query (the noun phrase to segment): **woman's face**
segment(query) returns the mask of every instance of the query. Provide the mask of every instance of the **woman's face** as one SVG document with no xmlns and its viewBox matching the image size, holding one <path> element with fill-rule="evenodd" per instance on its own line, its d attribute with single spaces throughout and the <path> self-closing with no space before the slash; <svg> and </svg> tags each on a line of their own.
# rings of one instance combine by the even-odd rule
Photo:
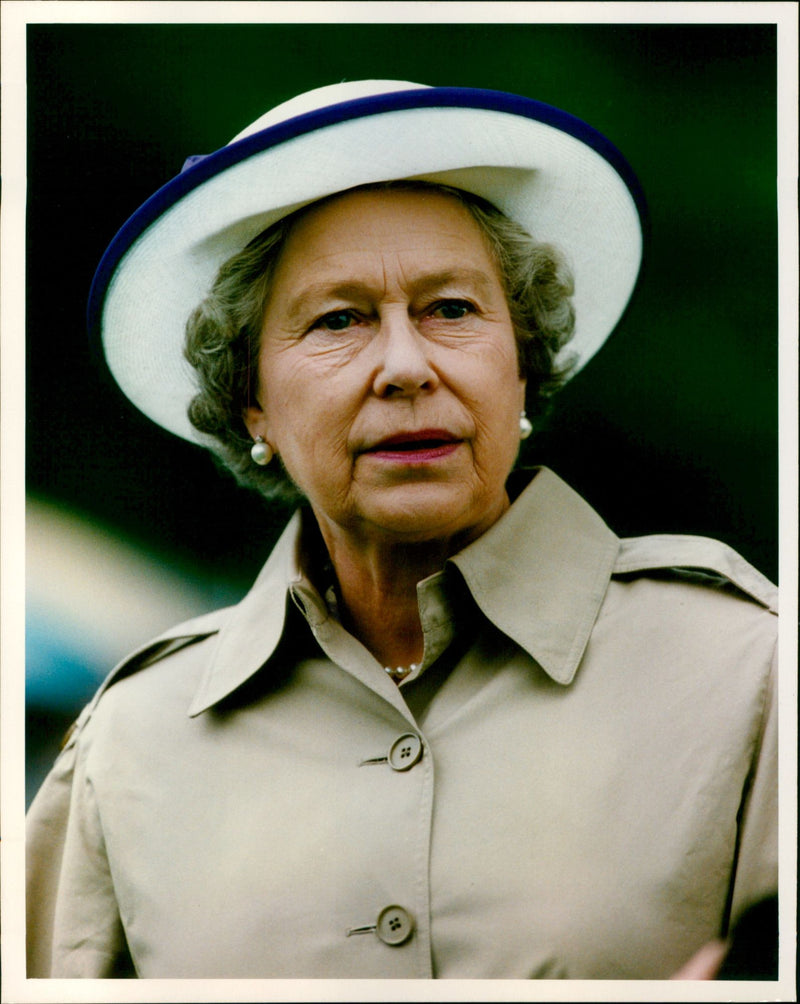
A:
<svg viewBox="0 0 800 1004">
<path fill-rule="evenodd" d="M 478 226 L 466 208 L 441 192 L 395 191 L 349 193 L 312 209 L 296 223 L 278 263 L 264 315 L 259 370 L 259 405 L 248 409 L 245 417 L 252 436 L 261 434 L 279 454 L 290 476 L 305 493 L 326 536 L 343 532 L 356 538 L 414 542 L 457 538 L 460 546 L 488 528 L 508 506 L 505 483 L 519 448 L 519 414 L 524 405 L 524 381 L 520 378 L 514 333 L 497 268 Z"/>
</svg>

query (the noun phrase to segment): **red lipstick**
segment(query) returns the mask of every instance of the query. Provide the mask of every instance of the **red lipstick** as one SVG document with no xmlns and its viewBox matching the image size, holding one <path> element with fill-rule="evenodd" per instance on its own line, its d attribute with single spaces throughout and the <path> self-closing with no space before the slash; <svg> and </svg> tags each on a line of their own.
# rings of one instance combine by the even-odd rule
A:
<svg viewBox="0 0 800 1004">
<path fill-rule="evenodd" d="M 383 439 L 365 452 L 377 459 L 399 463 L 428 463 L 450 455 L 458 448 L 462 441 L 446 430 L 438 429 L 424 429 L 397 433 Z"/>
</svg>

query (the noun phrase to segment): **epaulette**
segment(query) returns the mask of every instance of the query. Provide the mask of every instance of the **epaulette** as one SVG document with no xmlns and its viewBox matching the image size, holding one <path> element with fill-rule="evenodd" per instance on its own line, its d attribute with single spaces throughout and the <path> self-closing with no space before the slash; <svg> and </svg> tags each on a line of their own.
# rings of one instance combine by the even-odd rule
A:
<svg viewBox="0 0 800 1004">
<path fill-rule="evenodd" d="M 715 539 L 699 536 L 662 534 L 655 534 L 639 537 L 622 539 L 613 575 L 623 575 L 672 570 L 690 575 L 694 574 L 698 581 L 723 581 L 733 586 L 742 594 L 774 613 L 778 612 L 778 588 L 731 547 Z"/>
<path fill-rule="evenodd" d="M 218 633 L 230 608 L 223 608 L 205 614 L 181 623 L 169 629 L 132 652 L 113 668 L 100 685 L 93 697 L 67 731 L 61 743 L 61 750 L 66 748 L 92 714 L 103 694 L 114 684 L 138 671 L 154 664 L 183 649 L 206 639 Z"/>
</svg>

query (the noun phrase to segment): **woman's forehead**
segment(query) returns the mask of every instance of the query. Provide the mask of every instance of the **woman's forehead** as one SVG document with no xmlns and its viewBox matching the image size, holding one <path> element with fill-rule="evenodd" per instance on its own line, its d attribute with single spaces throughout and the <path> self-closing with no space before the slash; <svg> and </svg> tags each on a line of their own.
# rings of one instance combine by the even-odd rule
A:
<svg viewBox="0 0 800 1004">
<path fill-rule="evenodd" d="M 356 273 L 374 273 L 381 270 L 410 270 L 409 281 L 416 280 L 418 272 L 426 276 L 460 272 L 475 279 L 481 274 L 496 278 L 494 258 L 479 225 L 466 207 L 455 197 L 443 192 L 406 190 L 351 191 L 311 208 L 296 222 L 288 236 L 275 276 L 276 281 L 300 281 L 317 285 L 346 283 Z"/>
<path fill-rule="evenodd" d="M 465 205 L 454 195 L 442 190 L 433 189 L 379 188 L 348 191 L 314 204 L 306 209 L 292 228 L 290 239 L 340 239 L 344 229 L 355 230 L 371 238 L 392 238 L 401 233 L 417 231 L 425 233 L 449 231 L 466 240 L 480 233 L 479 227 Z"/>
</svg>

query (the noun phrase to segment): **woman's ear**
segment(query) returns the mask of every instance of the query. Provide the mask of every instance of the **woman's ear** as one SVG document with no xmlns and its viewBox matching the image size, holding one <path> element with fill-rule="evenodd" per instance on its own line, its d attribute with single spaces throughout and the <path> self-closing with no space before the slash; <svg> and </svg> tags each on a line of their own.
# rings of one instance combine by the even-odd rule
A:
<svg viewBox="0 0 800 1004">
<path fill-rule="evenodd" d="M 249 405 L 243 409 L 242 415 L 244 423 L 253 439 L 260 435 L 266 440 L 266 417 L 264 412 L 260 405 Z"/>
</svg>

